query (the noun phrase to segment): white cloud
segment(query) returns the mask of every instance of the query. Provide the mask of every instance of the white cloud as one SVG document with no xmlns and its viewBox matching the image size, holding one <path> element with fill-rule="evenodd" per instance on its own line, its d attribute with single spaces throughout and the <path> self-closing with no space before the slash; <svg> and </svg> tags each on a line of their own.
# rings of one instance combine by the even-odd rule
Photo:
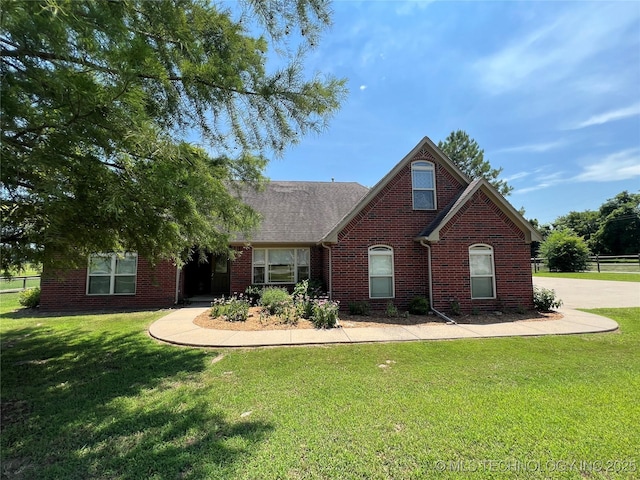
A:
<svg viewBox="0 0 640 480">
<path fill-rule="evenodd" d="M 615 47 L 619 48 L 620 36 L 639 19 L 638 10 L 620 9 L 618 4 L 595 2 L 591 3 L 583 2 L 579 7 L 563 12 L 558 12 L 553 21 L 508 42 L 506 47 L 477 61 L 473 66 L 483 86 L 492 93 L 501 93 L 526 87 L 532 88 L 542 84 L 555 83 L 575 75 L 576 70 L 583 64 L 596 55 Z M 537 25 L 545 19 L 540 19 L 533 24 Z"/>
<path fill-rule="evenodd" d="M 566 142 L 561 140 L 561 141 L 542 143 L 522 145 L 521 146 L 507 147 L 497 150 L 493 153 L 528 153 L 526 152 L 537 153 L 544 152 L 562 147 L 562 146 L 566 145 Z"/>
<path fill-rule="evenodd" d="M 504 178 L 505 181 L 509 182 L 526 177 L 532 174 L 530 173 L 532 172 L 523 171 L 514 174 L 510 176 Z"/>
<path fill-rule="evenodd" d="M 584 121 L 579 123 L 572 127 L 572 129 L 579 129 L 595 125 L 599 125 L 618 120 L 634 116 L 640 115 L 640 103 L 627 107 L 618 109 L 595 115 Z"/>
<path fill-rule="evenodd" d="M 536 183 L 530 187 L 523 188 L 519 189 L 514 189 L 514 194 L 521 194 L 528 193 L 539 190 L 551 187 L 555 185 L 563 183 L 567 181 L 565 172 L 561 171 L 548 174 L 542 175 L 537 176 L 532 183 Z"/>
<path fill-rule="evenodd" d="M 609 182 L 625 180 L 629 180 L 640 176 L 640 148 L 634 148 L 612 153 L 583 167 L 582 172 L 574 176 L 567 177 L 565 173 L 561 171 L 548 174 L 538 175 L 532 181 L 533 185 L 529 187 L 514 189 L 514 194 L 523 194 L 547 188 L 564 183 L 587 182 Z M 516 174 L 512 179 L 518 175 L 525 176 L 525 175 Z"/>
<path fill-rule="evenodd" d="M 364 91 L 367 87 L 367 85 L 360 85 L 359 90 Z"/>
<path fill-rule="evenodd" d="M 435 2 L 437 0 L 416 0 L 412 1 L 399 2 L 398 8 L 396 8 L 396 13 L 401 16 L 414 15 L 423 11 L 428 8 L 430 4 Z"/>
<path fill-rule="evenodd" d="M 604 158 L 584 167 L 583 171 L 574 178 L 575 181 L 584 182 L 604 182 L 624 180 L 640 177 L 640 148 L 634 148 L 610 154 Z"/>
</svg>

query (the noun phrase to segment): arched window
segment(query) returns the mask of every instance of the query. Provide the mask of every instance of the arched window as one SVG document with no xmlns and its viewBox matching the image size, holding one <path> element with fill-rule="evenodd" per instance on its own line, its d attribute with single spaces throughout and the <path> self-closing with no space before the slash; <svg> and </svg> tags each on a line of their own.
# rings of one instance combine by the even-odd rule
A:
<svg viewBox="0 0 640 480">
<path fill-rule="evenodd" d="M 432 210 L 436 209 L 435 172 L 434 164 L 426 161 L 418 161 L 412 163 L 411 167 L 412 173 L 413 205 L 413 210 Z"/>
<path fill-rule="evenodd" d="M 496 297 L 495 290 L 495 275 L 493 249 L 490 245 L 478 244 L 469 247 L 469 259 L 471 287 L 471 299 L 488 299 Z"/>
<path fill-rule="evenodd" d="M 393 248 L 386 246 L 373 246 L 369 248 L 369 282 L 370 298 L 394 298 L 394 267 Z"/>
</svg>

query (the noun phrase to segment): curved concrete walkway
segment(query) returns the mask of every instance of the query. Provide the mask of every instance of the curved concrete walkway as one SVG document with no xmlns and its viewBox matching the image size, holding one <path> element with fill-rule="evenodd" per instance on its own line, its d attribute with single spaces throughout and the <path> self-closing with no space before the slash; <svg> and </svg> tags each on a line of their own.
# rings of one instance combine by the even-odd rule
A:
<svg viewBox="0 0 640 480">
<path fill-rule="evenodd" d="M 422 325 L 369 328 L 338 328 L 325 330 L 305 329 L 254 331 L 238 331 L 205 329 L 194 324 L 192 319 L 208 309 L 201 307 L 186 307 L 172 312 L 153 323 L 149 329 L 150 335 L 159 340 L 179 345 L 205 347 L 243 347 L 326 344 L 337 343 L 386 342 L 453 339 L 464 338 L 482 338 L 512 336 L 533 336 L 582 333 L 595 333 L 615 330 L 619 327 L 616 322 L 610 319 L 592 314 L 569 309 L 563 310 L 564 318 L 556 320 L 512 322 L 482 325 Z"/>
<path fill-rule="evenodd" d="M 511 322 L 485 325 L 424 325 L 369 328 L 341 328 L 326 330 L 303 329 L 260 331 L 236 331 L 205 329 L 194 324 L 193 319 L 206 310 L 206 307 L 186 307 L 172 312 L 153 323 L 149 329 L 150 335 L 159 340 L 180 345 L 206 347 L 237 347 L 374 342 L 386 342 L 515 336 L 532 336 L 607 332 L 618 329 L 618 324 L 613 320 L 600 316 L 575 310 L 575 308 L 622 307 L 640 306 L 640 283 L 534 277 L 534 284 L 555 290 L 558 298 L 563 299 L 563 306 L 559 310 L 565 317 L 557 320 Z"/>
</svg>

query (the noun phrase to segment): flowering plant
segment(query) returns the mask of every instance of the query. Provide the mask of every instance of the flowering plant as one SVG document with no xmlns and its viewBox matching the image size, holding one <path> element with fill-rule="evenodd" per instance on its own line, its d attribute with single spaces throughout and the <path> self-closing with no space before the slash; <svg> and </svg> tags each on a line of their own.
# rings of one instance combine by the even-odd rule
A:
<svg viewBox="0 0 640 480">
<path fill-rule="evenodd" d="M 212 308 L 210 314 L 211 317 L 220 317 L 227 321 L 233 322 L 242 321 L 247 321 L 250 303 L 247 298 L 245 298 L 243 294 L 238 294 L 234 293 L 231 297 L 215 299 L 211 304 Z"/>
</svg>

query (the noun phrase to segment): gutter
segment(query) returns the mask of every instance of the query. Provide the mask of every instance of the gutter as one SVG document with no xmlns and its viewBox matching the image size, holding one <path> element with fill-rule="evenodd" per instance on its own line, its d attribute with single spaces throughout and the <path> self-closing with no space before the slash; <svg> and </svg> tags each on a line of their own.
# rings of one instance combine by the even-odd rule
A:
<svg viewBox="0 0 640 480">
<path fill-rule="evenodd" d="M 328 286 L 328 293 L 327 291 L 330 301 L 332 298 L 332 252 L 331 247 L 327 246 L 325 242 L 322 242 L 320 245 L 327 250 L 328 250 L 329 254 L 328 261 L 328 283 L 327 288 Z"/>
<path fill-rule="evenodd" d="M 433 297 L 432 274 L 432 267 L 431 248 L 429 244 L 425 243 L 425 240 L 420 240 L 420 244 L 428 250 L 428 265 L 429 287 L 429 302 L 430 310 L 435 314 L 442 319 L 448 324 L 457 324 L 455 321 L 433 307 Z"/>
</svg>

